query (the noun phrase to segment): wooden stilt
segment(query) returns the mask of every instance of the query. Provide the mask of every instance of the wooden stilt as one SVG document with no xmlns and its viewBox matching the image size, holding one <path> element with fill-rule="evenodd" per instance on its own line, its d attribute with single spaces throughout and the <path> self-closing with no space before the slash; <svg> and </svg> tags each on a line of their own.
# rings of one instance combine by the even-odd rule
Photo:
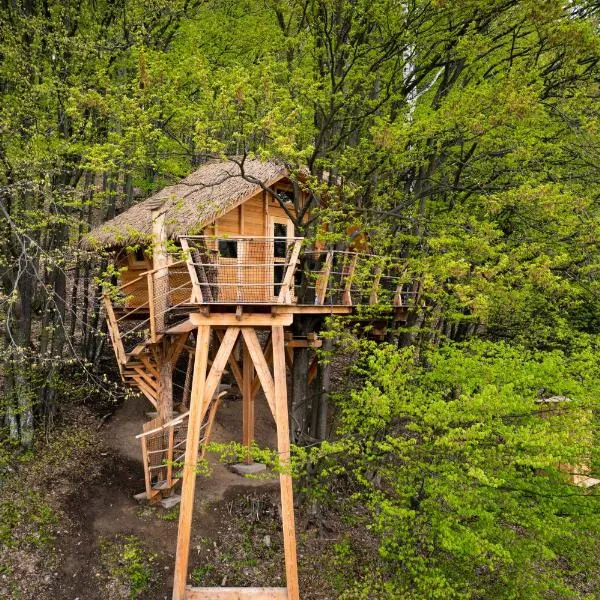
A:
<svg viewBox="0 0 600 600">
<path fill-rule="evenodd" d="M 254 408 L 254 395 L 252 391 L 254 375 L 254 368 L 251 355 L 245 342 L 243 345 L 243 387 L 242 391 L 243 399 L 243 444 L 247 449 L 247 453 L 245 459 L 246 464 L 252 464 L 251 452 L 251 448 L 254 438 L 254 423 L 255 419 Z"/>
<path fill-rule="evenodd" d="M 193 384 L 187 436 L 185 460 L 183 470 L 183 476 L 176 556 L 173 593 L 172 600 L 185 600 L 187 573 L 193 508 L 196 477 L 196 467 L 198 455 L 200 429 L 203 418 L 204 393 L 210 336 L 210 326 L 203 325 L 198 328 L 195 356 Z"/>
<path fill-rule="evenodd" d="M 198 329 L 195 356 L 194 370 L 186 446 L 185 462 L 183 469 L 183 477 L 173 591 L 173 600 L 185 600 L 187 575 L 196 475 L 196 471 L 199 449 L 200 428 L 211 402 L 213 395 L 217 389 L 227 362 L 241 329 L 232 326 L 227 330 L 208 374 L 206 374 L 211 327 L 206 325 L 200 325 Z"/>
<path fill-rule="evenodd" d="M 282 514 L 282 523 L 288 600 L 299 600 L 299 590 L 297 566 L 292 477 L 288 470 L 290 466 L 290 446 L 287 395 L 284 333 L 283 326 L 274 326 L 272 330 L 274 395 L 276 413 L 275 417 L 277 429 L 277 435 L 279 458 L 281 469 L 280 478 Z"/>
</svg>

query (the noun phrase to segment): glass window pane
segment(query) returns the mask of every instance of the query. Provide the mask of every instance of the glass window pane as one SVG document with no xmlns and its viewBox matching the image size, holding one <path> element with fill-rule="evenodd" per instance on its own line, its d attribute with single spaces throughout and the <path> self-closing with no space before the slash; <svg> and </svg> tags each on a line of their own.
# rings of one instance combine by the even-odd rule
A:
<svg viewBox="0 0 600 600">
<path fill-rule="evenodd" d="M 238 258 L 237 241 L 233 240 L 219 240 L 219 253 L 221 257 L 228 258 Z"/>
</svg>

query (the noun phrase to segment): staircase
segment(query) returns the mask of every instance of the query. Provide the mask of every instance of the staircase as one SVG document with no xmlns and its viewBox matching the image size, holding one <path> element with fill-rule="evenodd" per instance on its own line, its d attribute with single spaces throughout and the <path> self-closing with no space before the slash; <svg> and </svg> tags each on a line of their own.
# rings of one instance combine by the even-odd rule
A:
<svg viewBox="0 0 600 600">
<path fill-rule="evenodd" d="M 156 409 L 158 399 L 159 379 L 158 364 L 152 352 L 150 343 L 143 343 L 137 345 L 131 352 L 126 354 L 126 359 L 125 363 L 121 365 L 121 376 L 124 382 L 130 387 L 142 393 L 153 405 Z"/>
<path fill-rule="evenodd" d="M 142 457 L 145 480 L 145 492 L 136 495 L 136 499 L 146 499 L 151 503 L 161 502 L 165 507 L 170 507 L 178 503 L 179 497 L 174 495 L 174 489 L 181 479 L 180 472 L 186 451 L 189 411 L 188 411 L 163 424 L 159 416 L 143 425 L 143 432 L 135 437 L 141 441 Z M 212 399 L 200 430 L 200 458 L 203 458 L 210 438 L 216 414 L 222 397 L 227 394 L 229 387 L 222 385 Z"/>
</svg>

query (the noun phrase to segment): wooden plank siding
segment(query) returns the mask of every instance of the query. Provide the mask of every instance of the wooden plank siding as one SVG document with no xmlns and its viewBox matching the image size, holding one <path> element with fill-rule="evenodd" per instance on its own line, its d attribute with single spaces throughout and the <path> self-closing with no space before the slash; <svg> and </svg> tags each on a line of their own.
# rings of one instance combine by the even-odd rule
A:
<svg viewBox="0 0 600 600">
<path fill-rule="evenodd" d="M 220 264 L 228 267 L 219 269 L 219 276 L 224 284 L 219 293 L 220 300 L 235 302 L 238 296 L 238 285 L 256 283 L 255 287 L 245 288 L 245 297 L 255 302 L 276 302 L 273 291 L 272 246 L 264 242 L 249 242 L 240 243 L 240 254 L 237 258 L 219 258 Z M 276 199 L 270 194 L 261 191 L 220 217 L 204 229 L 204 234 L 218 237 L 239 236 L 273 237 L 272 220 L 289 220 L 285 212 Z M 134 253 L 130 252 L 126 255 L 122 254 L 117 261 L 117 267 L 122 270 L 119 285 L 124 285 L 136 279 L 144 272 L 153 268 L 152 259 L 147 256 L 143 261 L 137 260 Z M 179 288 L 170 294 L 170 304 L 174 305 L 185 301 L 191 296 L 192 286 L 185 286 L 188 275 L 185 268 L 178 267 L 169 270 L 169 284 L 171 288 Z M 145 276 L 128 287 L 125 307 L 132 308 L 147 306 L 148 300 L 148 286 Z M 244 254 L 251 258 L 251 263 L 265 263 L 265 267 L 245 268 L 240 265 L 245 261 Z M 275 188 L 291 190 L 291 186 L 284 180 L 283 184 L 276 184 Z"/>
</svg>

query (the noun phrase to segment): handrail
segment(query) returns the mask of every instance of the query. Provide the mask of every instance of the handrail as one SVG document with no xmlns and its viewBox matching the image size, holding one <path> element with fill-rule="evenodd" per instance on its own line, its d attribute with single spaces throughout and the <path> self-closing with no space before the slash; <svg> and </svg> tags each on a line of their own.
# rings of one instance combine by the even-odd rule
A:
<svg viewBox="0 0 600 600">
<path fill-rule="evenodd" d="M 140 439 L 149 435 L 154 434 L 179 424 L 188 417 L 189 417 L 190 411 L 188 410 L 159 427 L 140 434 L 136 435 L 136 439 Z M 228 390 L 224 390 L 213 396 L 212 401 L 221 398 L 228 393 Z"/>
</svg>

